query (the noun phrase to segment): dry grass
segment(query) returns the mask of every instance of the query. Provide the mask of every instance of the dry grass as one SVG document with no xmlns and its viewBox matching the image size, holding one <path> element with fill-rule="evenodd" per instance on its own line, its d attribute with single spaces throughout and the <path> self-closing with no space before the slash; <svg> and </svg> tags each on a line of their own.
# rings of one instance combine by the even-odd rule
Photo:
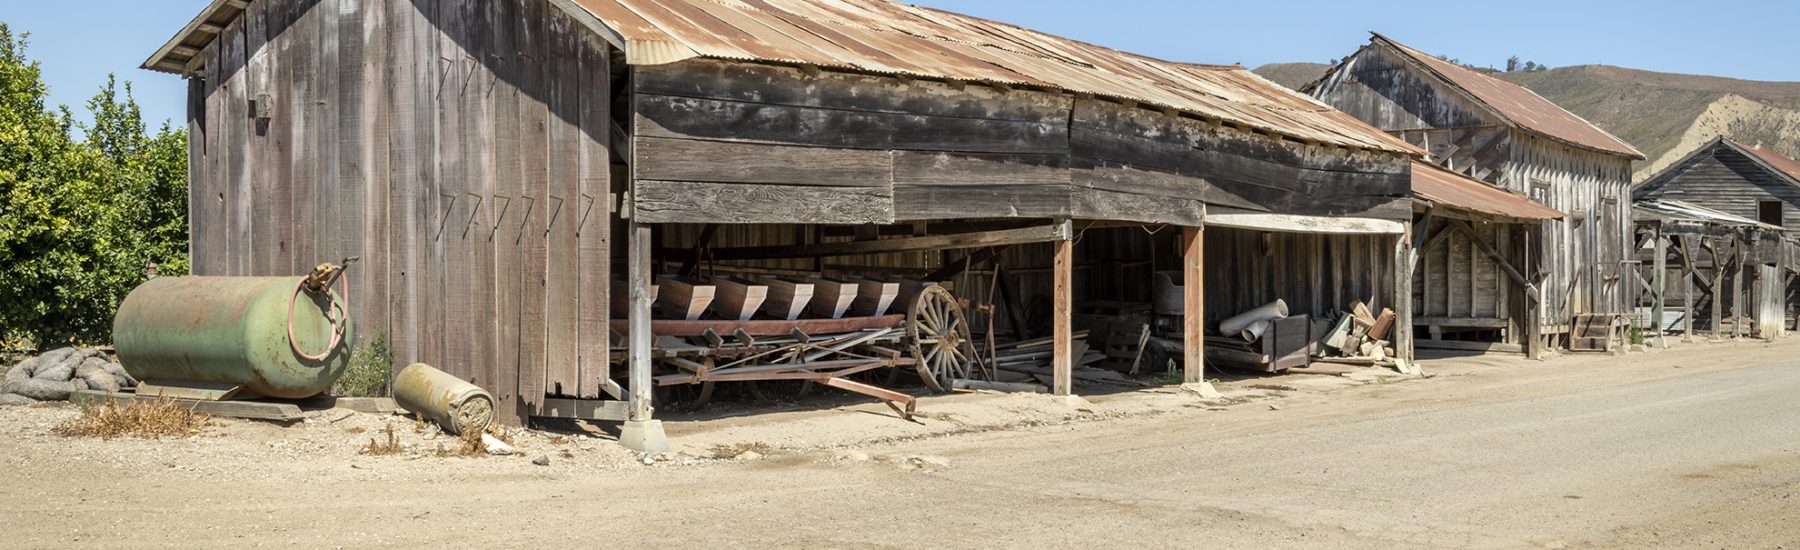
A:
<svg viewBox="0 0 1800 550">
<path fill-rule="evenodd" d="M 132 400 L 122 404 L 117 400 L 109 398 L 102 405 L 83 405 L 81 416 L 56 426 L 53 431 L 59 435 L 71 437 L 99 437 L 105 439 L 127 436 L 151 439 L 166 437 L 187 437 L 200 434 L 211 421 L 211 416 L 194 410 L 172 399 L 160 398 L 154 401 Z"/>
<path fill-rule="evenodd" d="M 457 447 L 449 450 L 440 443 L 437 449 L 437 457 L 458 457 L 467 458 L 482 457 L 487 455 L 487 445 L 483 440 L 481 432 L 471 432 L 459 436 Z"/>
<path fill-rule="evenodd" d="M 404 447 L 398 442 L 397 437 L 391 422 L 390 422 L 379 432 L 385 435 L 385 442 L 380 441 L 376 438 L 371 438 L 367 446 L 360 450 L 358 454 L 373 456 L 380 456 L 400 454 L 404 451 Z"/>
</svg>

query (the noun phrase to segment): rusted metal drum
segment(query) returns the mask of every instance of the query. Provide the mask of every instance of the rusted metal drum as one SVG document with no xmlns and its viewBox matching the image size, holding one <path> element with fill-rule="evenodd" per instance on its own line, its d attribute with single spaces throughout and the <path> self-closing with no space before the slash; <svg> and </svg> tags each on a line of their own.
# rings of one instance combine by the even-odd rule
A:
<svg viewBox="0 0 1800 550">
<path fill-rule="evenodd" d="M 435 421 L 448 432 L 454 434 L 477 433 L 485 430 L 492 421 L 495 407 L 493 396 L 480 387 L 425 364 L 411 364 L 395 375 L 393 393 L 396 404 L 410 412 Z"/>
<path fill-rule="evenodd" d="M 121 304 L 114 322 L 113 341 L 122 366 L 151 390 L 165 390 L 164 395 L 213 399 L 256 396 L 297 399 L 322 394 L 343 374 L 350 358 L 354 333 L 341 295 L 326 289 L 307 291 L 300 286 L 305 277 L 188 277 L 155 278 L 134 289 Z"/>
</svg>

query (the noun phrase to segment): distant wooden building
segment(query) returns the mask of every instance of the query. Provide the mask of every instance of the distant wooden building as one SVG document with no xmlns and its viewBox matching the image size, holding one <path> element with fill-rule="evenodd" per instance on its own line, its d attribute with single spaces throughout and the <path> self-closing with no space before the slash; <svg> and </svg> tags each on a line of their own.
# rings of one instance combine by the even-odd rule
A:
<svg viewBox="0 0 1800 550">
<path fill-rule="evenodd" d="M 1157 270 L 1184 274 L 1186 380 L 1200 383 L 1205 326 L 1264 300 L 1285 297 L 1298 313 L 1326 315 L 1354 300 L 1405 310 L 1406 279 L 1394 277 L 1412 209 L 1410 167 L 1422 150 L 1237 67 L 1170 63 L 957 14 L 878 0 L 718 2 L 703 0 L 217 0 L 153 56 L 145 67 L 190 76 L 193 269 L 203 275 L 290 274 L 326 258 L 363 257 L 349 275 L 361 332 L 393 339 L 396 363 L 429 362 L 493 390 L 504 417 L 565 416 L 625 420 L 628 441 L 652 441 L 651 386 L 699 377 L 707 367 L 670 360 L 651 319 L 652 274 L 832 277 L 909 275 L 950 282 L 977 303 L 998 303 L 994 331 L 1052 336 L 1055 392 L 1070 392 L 1073 318 L 1146 296 Z M 630 296 L 624 319 L 608 319 L 613 281 Z M 652 379 L 653 366 L 677 375 Z"/>
<path fill-rule="evenodd" d="M 1629 282 L 1622 276 L 1633 244 L 1628 195 L 1632 161 L 1645 158 L 1637 150 L 1599 128 L 1522 87 L 1421 52 L 1376 33 L 1370 42 L 1304 90 L 1322 101 L 1428 151 L 1432 164 L 1522 194 L 1565 213 L 1563 219 L 1543 221 L 1516 268 L 1533 279 L 1540 294 L 1530 300 L 1548 334 L 1565 334 L 1575 317 L 1585 314 L 1622 314 L 1628 309 Z M 1472 326 L 1493 323 L 1492 311 L 1476 311 Z M 1491 326 L 1455 327 L 1446 323 L 1441 329 L 1484 332 Z M 1466 237 L 1456 235 L 1452 248 L 1467 248 Z"/>
<path fill-rule="evenodd" d="M 1657 313 L 1652 318 L 1664 323 L 1663 308 L 1677 304 L 1685 314 L 1679 328 L 1664 324 L 1659 328 L 1692 334 L 1696 325 L 1715 336 L 1755 334 L 1768 338 L 1781 332 L 1790 306 L 1788 296 L 1794 289 L 1794 245 L 1785 228 L 1800 221 L 1800 162 L 1771 150 L 1719 136 L 1638 185 L 1631 193 L 1638 210 L 1639 241 L 1655 243 L 1646 256 L 1655 263 L 1649 270 L 1655 280 L 1647 294 Z"/>
<path fill-rule="evenodd" d="M 1745 144 L 1721 135 L 1686 155 L 1675 163 L 1647 179 L 1632 190 L 1632 200 L 1675 200 L 1785 228 L 1800 223 L 1800 162 L 1769 149 Z"/>
</svg>

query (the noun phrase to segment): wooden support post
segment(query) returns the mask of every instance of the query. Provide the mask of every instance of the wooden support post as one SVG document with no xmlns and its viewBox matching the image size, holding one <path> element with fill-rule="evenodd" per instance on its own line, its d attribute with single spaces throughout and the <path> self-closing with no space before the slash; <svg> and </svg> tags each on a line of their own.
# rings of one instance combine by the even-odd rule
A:
<svg viewBox="0 0 1800 550">
<path fill-rule="evenodd" d="M 1732 316 L 1733 324 L 1731 338 L 1736 339 L 1746 335 L 1747 315 L 1745 315 L 1745 269 L 1746 257 L 1744 249 L 1744 230 L 1733 233 L 1733 258 L 1734 268 L 1732 289 L 1733 293 Z"/>
<path fill-rule="evenodd" d="M 1533 360 L 1543 360 L 1546 344 L 1542 333 L 1544 308 L 1542 290 L 1542 285 L 1528 285 L 1523 287 L 1527 294 L 1526 307 L 1527 336 L 1528 342 L 1526 349 L 1527 357 Z M 1532 247 L 1542 238 L 1543 232 L 1528 226 L 1520 233 L 1526 243 L 1526 258 L 1534 258 Z M 1534 269 L 1532 273 L 1540 275 L 1537 282 L 1542 282 L 1541 274 Z"/>
<path fill-rule="evenodd" d="M 1183 382 L 1190 384 L 1205 382 L 1204 364 L 1204 232 L 1202 227 L 1183 227 L 1183 287 L 1184 297 L 1183 320 Z"/>
<path fill-rule="evenodd" d="M 1710 238 L 1703 238 L 1703 248 L 1711 241 L 1712 246 L 1708 247 L 1712 253 L 1712 283 L 1711 318 L 1712 326 L 1710 339 L 1717 340 L 1722 337 L 1724 290 L 1723 286 L 1724 260 L 1721 256 L 1718 244 Z"/>
<path fill-rule="evenodd" d="M 627 321 L 629 326 L 628 369 L 628 404 L 627 419 L 621 432 L 620 443 L 633 450 L 653 453 L 667 451 L 668 443 L 659 421 L 653 419 L 652 396 L 653 387 L 651 358 L 653 337 L 651 326 L 651 253 L 653 242 L 651 226 L 639 224 L 635 219 L 629 223 L 628 268 L 630 308 Z"/>
<path fill-rule="evenodd" d="M 1053 290 L 1053 394 L 1059 396 L 1072 396 L 1073 356 L 1072 331 L 1073 241 L 1067 239 L 1054 241 Z"/>
<path fill-rule="evenodd" d="M 1695 310 L 1694 288 L 1697 275 L 1694 271 L 1693 267 L 1690 235 L 1682 235 L 1676 249 L 1679 256 L 1683 285 L 1683 342 L 1692 342 Z"/>
<path fill-rule="evenodd" d="M 1667 238 L 1660 226 L 1655 229 L 1653 249 L 1654 258 L 1653 263 L 1653 287 L 1652 322 L 1657 338 L 1659 346 L 1666 349 L 1667 347 L 1663 322 L 1665 311 L 1667 256 Z"/>
<path fill-rule="evenodd" d="M 1416 229 L 1409 223 L 1406 232 L 1396 238 L 1394 248 L 1394 264 L 1393 307 L 1396 315 L 1393 342 L 1395 351 L 1399 358 L 1410 364 L 1414 359 L 1412 280 L 1413 263 L 1417 260 L 1412 245 L 1411 232 Z M 1431 217 L 1428 211 L 1426 218 L 1427 223 Z"/>
</svg>

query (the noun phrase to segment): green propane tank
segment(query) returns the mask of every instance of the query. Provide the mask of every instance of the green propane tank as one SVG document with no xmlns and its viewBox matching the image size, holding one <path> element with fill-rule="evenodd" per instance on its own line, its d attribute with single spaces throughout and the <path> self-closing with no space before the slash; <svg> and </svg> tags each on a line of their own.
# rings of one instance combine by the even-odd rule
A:
<svg viewBox="0 0 1800 550">
<path fill-rule="evenodd" d="M 343 269 L 326 263 L 309 276 L 273 277 L 213 277 L 195 276 L 155 278 L 135 288 L 121 304 L 114 321 L 113 342 L 123 368 L 143 384 L 138 393 L 213 400 L 260 396 L 298 400 L 324 393 L 343 374 L 350 358 L 354 333 L 344 297 L 329 288 Z"/>
</svg>

